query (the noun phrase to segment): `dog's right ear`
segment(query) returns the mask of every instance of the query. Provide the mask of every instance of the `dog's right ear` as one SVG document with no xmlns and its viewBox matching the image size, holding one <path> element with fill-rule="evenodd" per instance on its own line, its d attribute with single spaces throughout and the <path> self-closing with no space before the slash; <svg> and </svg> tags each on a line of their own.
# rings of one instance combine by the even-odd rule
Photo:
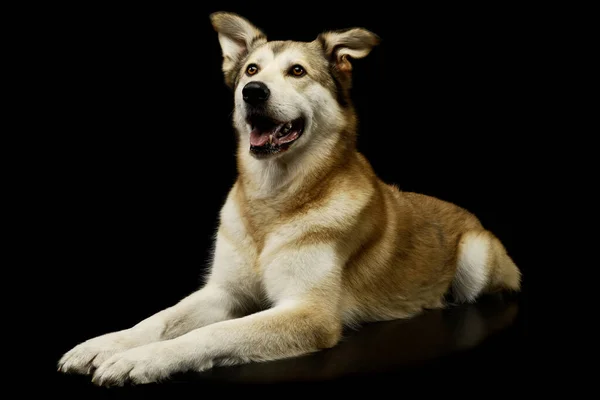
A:
<svg viewBox="0 0 600 400">
<path fill-rule="evenodd" d="M 213 27 L 218 34 L 218 39 L 222 50 L 223 62 L 222 69 L 225 75 L 227 84 L 231 85 L 232 83 L 228 77 L 236 73 L 233 70 L 239 61 L 253 48 L 268 41 L 266 35 L 259 29 L 246 19 L 236 14 L 228 12 L 215 12 L 210 15 L 210 19 Z"/>
</svg>

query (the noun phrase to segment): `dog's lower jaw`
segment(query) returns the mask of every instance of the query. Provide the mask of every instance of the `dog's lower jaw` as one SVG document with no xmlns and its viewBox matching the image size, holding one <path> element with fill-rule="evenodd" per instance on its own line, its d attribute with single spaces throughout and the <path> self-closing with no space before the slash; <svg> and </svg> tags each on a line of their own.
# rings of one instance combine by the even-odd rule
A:
<svg viewBox="0 0 600 400">
<path fill-rule="evenodd" d="M 249 153 L 255 158 L 260 160 L 270 158 L 275 155 L 280 154 L 288 150 L 292 143 L 289 143 L 281 145 L 267 144 L 263 146 L 254 146 L 250 145 Z"/>
</svg>

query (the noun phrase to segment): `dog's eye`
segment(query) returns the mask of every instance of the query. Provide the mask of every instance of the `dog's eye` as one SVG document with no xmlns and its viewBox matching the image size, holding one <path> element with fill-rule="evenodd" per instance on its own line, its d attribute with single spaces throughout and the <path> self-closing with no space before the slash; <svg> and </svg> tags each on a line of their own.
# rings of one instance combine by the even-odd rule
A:
<svg viewBox="0 0 600 400">
<path fill-rule="evenodd" d="M 298 77 L 304 75 L 305 73 L 305 71 L 303 67 L 299 65 L 295 65 L 290 69 L 290 73 L 293 75 Z"/>
<path fill-rule="evenodd" d="M 258 71 L 258 67 L 254 64 L 250 64 L 247 68 L 246 73 L 249 75 L 253 75 L 257 73 Z"/>
</svg>

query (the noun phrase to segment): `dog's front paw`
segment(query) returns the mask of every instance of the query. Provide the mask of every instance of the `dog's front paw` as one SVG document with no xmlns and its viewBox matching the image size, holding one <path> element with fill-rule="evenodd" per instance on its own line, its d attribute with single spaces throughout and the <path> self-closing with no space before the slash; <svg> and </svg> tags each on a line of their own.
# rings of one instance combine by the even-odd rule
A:
<svg viewBox="0 0 600 400">
<path fill-rule="evenodd" d="M 167 378 L 174 373 L 183 370 L 184 366 L 182 355 L 176 353 L 168 349 L 166 344 L 159 342 L 146 345 L 119 353 L 115 354 L 100 365 L 93 375 L 92 382 L 99 386 L 122 386 L 127 383 L 136 384 L 144 384 L 156 382 L 163 380 Z"/>
<path fill-rule="evenodd" d="M 68 373 L 89 374 L 99 367 L 102 363 L 115 354 L 132 348 L 140 344 L 128 330 L 114 332 L 90 339 L 78 345 L 63 355 L 58 364 L 58 371 Z"/>
</svg>

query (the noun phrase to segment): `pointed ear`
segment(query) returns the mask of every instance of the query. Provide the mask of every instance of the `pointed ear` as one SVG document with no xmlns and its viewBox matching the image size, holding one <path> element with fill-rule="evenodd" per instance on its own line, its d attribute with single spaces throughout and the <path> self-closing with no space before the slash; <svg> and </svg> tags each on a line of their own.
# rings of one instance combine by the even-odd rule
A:
<svg viewBox="0 0 600 400">
<path fill-rule="evenodd" d="M 358 59 L 365 57 L 371 52 L 372 48 L 380 43 L 380 38 L 375 34 L 363 28 L 354 28 L 341 31 L 332 31 L 321 33 L 318 38 L 322 45 L 325 52 L 326 56 L 335 66 L 337 70 L 349 74 L 352 68 L 349 58 Z"/>
<path fill-rule="evenodd" d="M 253 48 L 267 41 L 266 35 L 246 19 L 236 14 L 227 12 L 216 12 L 209 15 L 213 27 L 218 34 L 218 39 L 222 50 L 223 60 L 223 64 L 222 69 L 226 76 L 230 75 L 238 62 Z"/>
</svg>

